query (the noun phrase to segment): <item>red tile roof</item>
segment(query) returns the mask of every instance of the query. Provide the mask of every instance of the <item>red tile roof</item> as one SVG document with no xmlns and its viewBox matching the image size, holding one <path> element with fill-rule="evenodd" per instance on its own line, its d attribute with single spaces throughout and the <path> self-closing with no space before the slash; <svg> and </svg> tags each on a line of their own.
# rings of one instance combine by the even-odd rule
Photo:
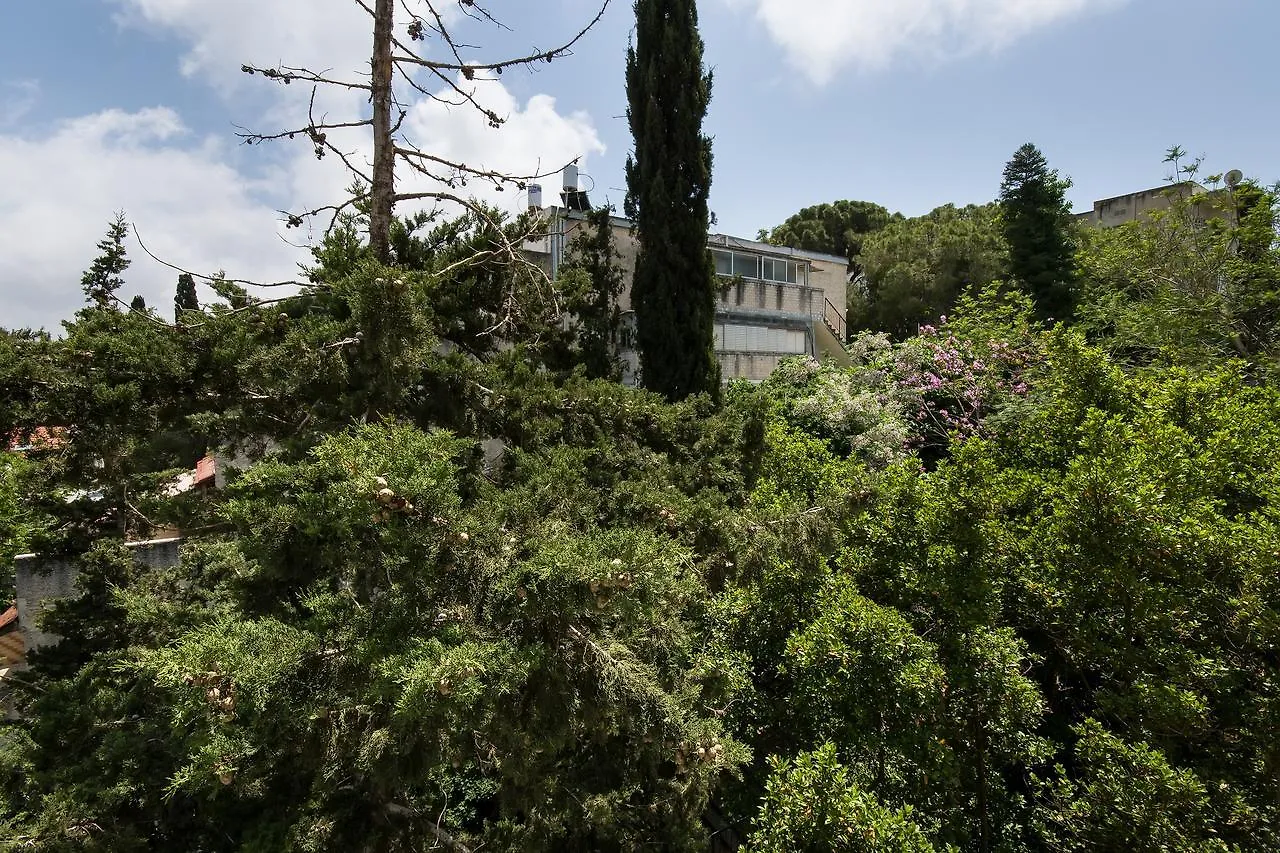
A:
<svg viewBox="0 0 1280 853">
<path fill-rule="evenodd" d="M 5 440 L 5 448 L 11 451 L 58 449 L 66 444 L 68 440 L 68 432 L 66 427 L 37 427 L 29 431 L 17 430 L 11 431 Z"/>
</svg>

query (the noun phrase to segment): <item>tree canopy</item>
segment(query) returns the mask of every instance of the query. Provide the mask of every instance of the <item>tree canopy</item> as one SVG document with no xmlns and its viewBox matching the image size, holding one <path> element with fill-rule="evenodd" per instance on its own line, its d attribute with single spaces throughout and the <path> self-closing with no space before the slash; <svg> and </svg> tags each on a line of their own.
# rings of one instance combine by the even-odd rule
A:
<svg viewBox="0 0 1280 853">
<path fill-rule="evenodd" d="M 862 270 L 859 258 L 865 238 L 892 223 L 901 221 L 903 217 L 898 213 L 891 213 L 881 205 L 866 201 L 837 200 L 804 208 L 771 230 L 761 233 L 761 238 L 775 245 L 794 247 L 845 257 L 849 260 L 850 273 L 855 275 Z"/>
<path fill-rule="evenodd" d="M 548 282 L 504 253 L 530 223 L 487 208 L 445 221 L 426 215 L 396 218 L 389 234 L 390 265 L 379 262 L 358 212 L 343 215 L 315 251 L 300 293 L 265 300 L 225 277 L 210 282 L 214 298 L 178 311 L 177 322 L 90 293 L 58 337 L 19 329 L 0 336 L 0 557 L 28 550 L 78 566 L 77 593 L 54 604 L 41 626 L 62 638 L 1 683 L 17 717 L 0 729 L 0 848 L 58 853 L 73 851 L 707 851 L 1236 851 L 1280 848 L 1280 674 L 1280 395 L 1275 362 L 1276 192 L 1245 181 L 1225 195 L 1173 197 L 1167 213 L 1082 239 L 1079 312 L 1049 325 L 1036 295 L 971 270 L 1005 261 L 991 208 L 944 209 L 868 237 L 863 256 L 948 282 L 946 314 L 899 333 L 860 332 L 847 345 L 847 364 L 790 358 L 766 380 L 678 400 L 604 379 L 615 274 L 605 229 L 588 230 L 566 274 Z M 220 488 L 182 488 L 182 475 L 206 452 L 244 460 Z M 172 531 L 183 537 L 178 566 L 150 566 L 127 544 Z M 108 238 L 90 271 L 127 267 L 122 245 Z"/>
<path fill-rule="evenodd" d="M 888 332 L 902 339 L 914 335 L 921 325 L 936 322 L 950 310 L 962 294 L 1005 279 L 1009 272 L 1008 247 L 1001 232 L 996 204 L 959 208 L 947 204 L 921 217 L 897 220 L 863 239 L 857 260 L 863 275 L 852 281 L 848 300 L 850 327 Z"/>
</svg>

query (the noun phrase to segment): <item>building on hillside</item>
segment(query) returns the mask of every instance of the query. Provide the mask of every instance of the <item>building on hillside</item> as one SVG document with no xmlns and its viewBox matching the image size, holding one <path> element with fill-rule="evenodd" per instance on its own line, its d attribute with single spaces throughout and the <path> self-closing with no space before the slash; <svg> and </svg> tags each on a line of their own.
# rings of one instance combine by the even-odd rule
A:
<svg viewBox="0 0 1280 853">
<path fill-rule="evenodd" d="M 1109 228 L 1140 220 L 1153 212 L 1170 209 L 1175 199 L 1188 199 L 1197 218 L 1202 222 L 1211 218 L 1225 216 L 1230 209 L 1230 189 L 1210 190 L 1197 182 L 1186 181 L 1181 183 L 1164 185 L 1095 201 L 1092 210 L 1074 214 L 1075 219 L 1081 223 L 1104 228 Z"/>
<path fill-rule="evenodd" d="M 708 238 L 721 288 L 716 301 L 715 346 L 724 379 L 763 380 L 786 358 L 802 355 L 847 361 L 845 316 L 846 258 L 769 244 L 715 233 Z M 590 205 L 585 192 L 577 189 L 576 168 L 565 171 L 563 205 L 542 208 L 540 187 L 530 187 L 530 209 L 540 210 L 548 226 L 540 237 L 525 244 L 525 251 L 554 278 L 574 238 L 584 230 Z M 631 306 L 630 285 L 639 246 L 632 221 L 619 217 L 610 217 L 626 285 L 618 300 L 623 320 L 621 353 L 626 384 L 638 383 L 640 359 L 633 345 L 635 316 Z"/>
<path fill-rule="evenodd" d="M 19 635 L 12 646 L 20 655 L 8 664 L 18 669 L 25 669 L 25 654 L 56 643 L 61 638 L 44 629 L 43 616 L 58 600 L 78 595 L 81 591 L 77 585 L 79 566 L 74 559 L 23 553 L 14 559 L 16 600 L 13 614 Z M 181 537 L 125 542 L 136 562 L 154 568 L 172 567 L 179 564 Z"/>
</svg>

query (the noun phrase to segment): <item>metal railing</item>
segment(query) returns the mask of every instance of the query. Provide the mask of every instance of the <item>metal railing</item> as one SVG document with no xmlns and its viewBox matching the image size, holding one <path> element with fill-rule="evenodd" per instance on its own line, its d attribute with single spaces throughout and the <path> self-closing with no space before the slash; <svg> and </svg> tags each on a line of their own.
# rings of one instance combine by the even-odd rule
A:
<svg viewBox="0 0 1280 853">
<path fill-rule="evenodd" d="M 842 345 L 846 342 L 847 328 L 846 319 L 832 302 L 824 297 L 824 303 L 822 317 L 824 323 Z"/>
</svg>

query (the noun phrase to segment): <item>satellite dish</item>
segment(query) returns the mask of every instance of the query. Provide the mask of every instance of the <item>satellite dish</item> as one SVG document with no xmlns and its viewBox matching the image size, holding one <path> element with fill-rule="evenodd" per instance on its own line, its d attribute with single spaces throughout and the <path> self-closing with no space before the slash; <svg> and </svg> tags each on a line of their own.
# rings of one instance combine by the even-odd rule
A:
<svg viewBox="0 0 1280 853">
<path fill-rule="evenodd" d="M 1243 179 L 1243 172 L 1237 169 L 1234 169 L 1227 172 L 1225 176 L 1225 182 L 1228 187 L 1233 189 L 1238 186 Z"/>
</svg>

